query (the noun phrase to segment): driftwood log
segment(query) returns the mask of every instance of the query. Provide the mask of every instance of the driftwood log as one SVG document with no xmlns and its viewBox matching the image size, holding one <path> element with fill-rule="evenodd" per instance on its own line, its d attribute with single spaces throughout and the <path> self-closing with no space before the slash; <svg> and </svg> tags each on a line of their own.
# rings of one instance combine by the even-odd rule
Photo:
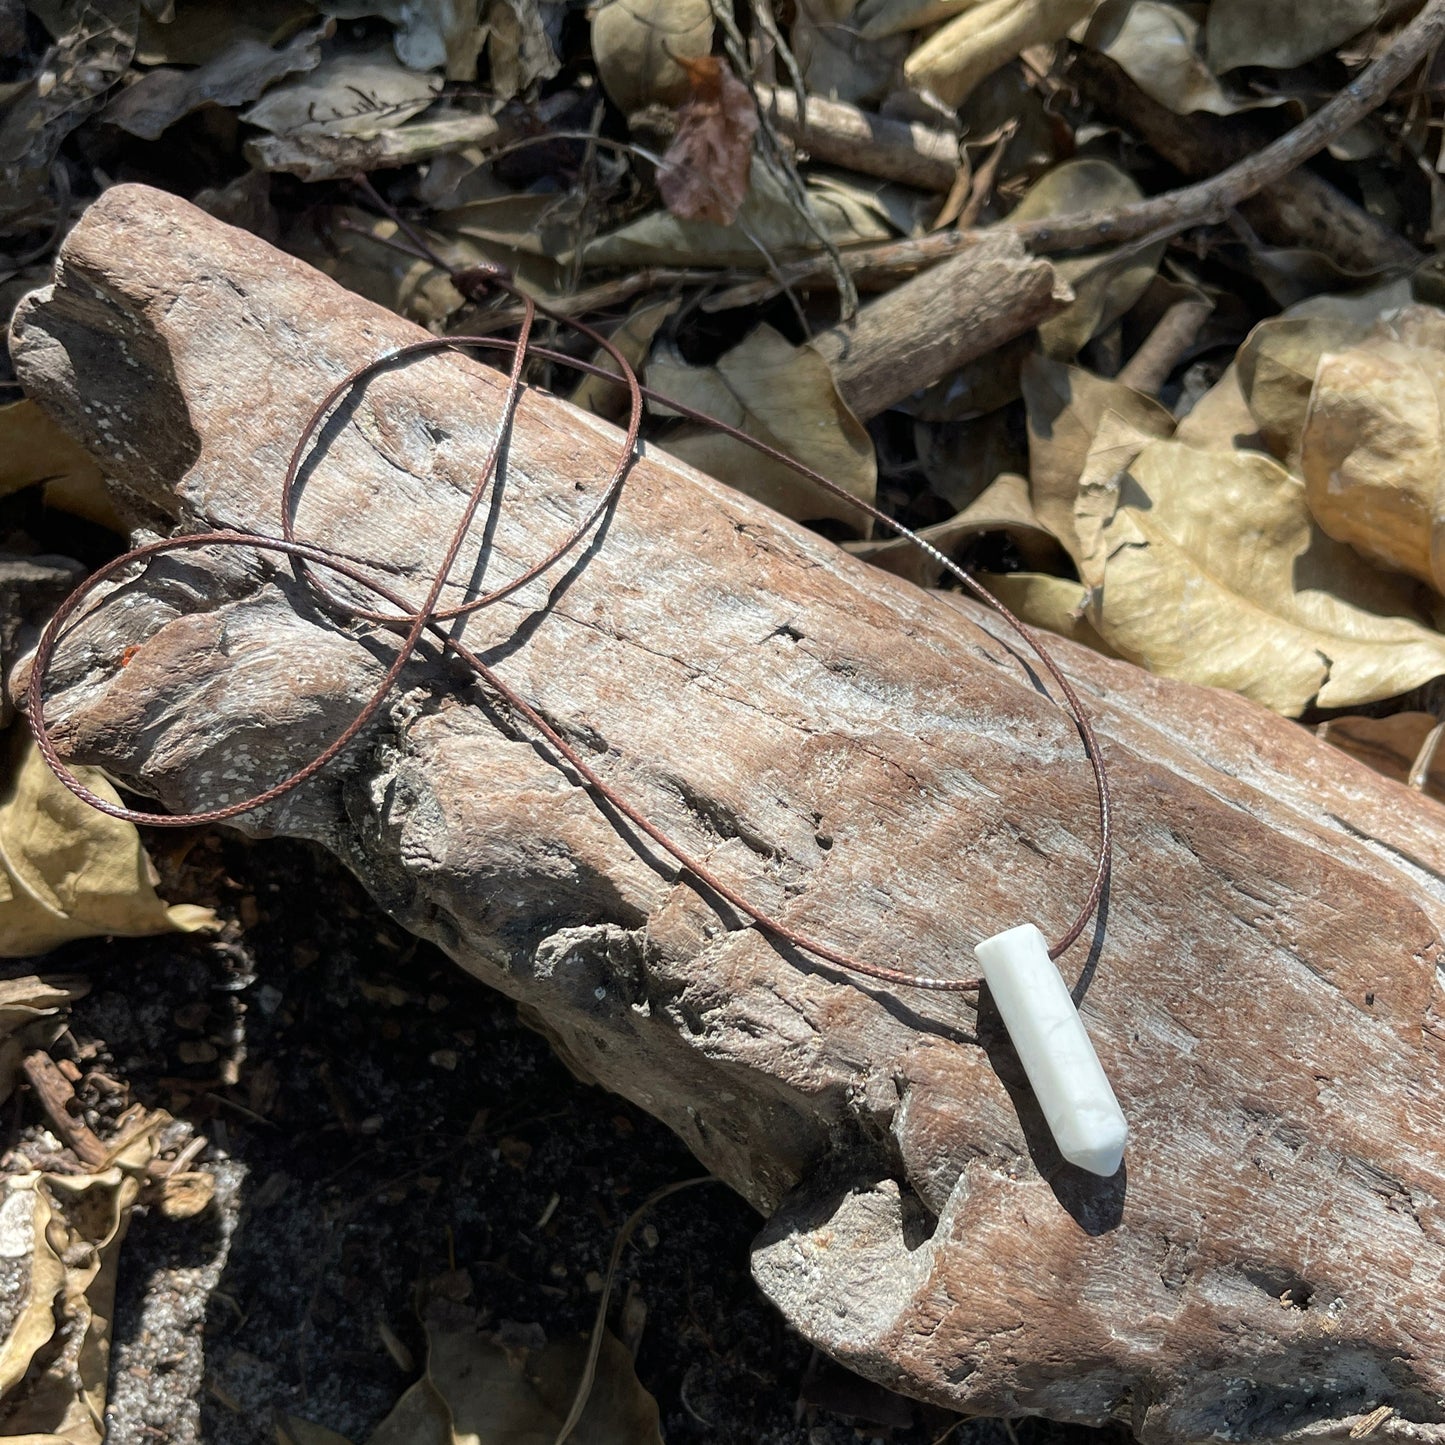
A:
<svg viewBox="0 0 1445 1445">
<path fill-rule="evenodd" d="M 315 838 L 337 852 L 392 914 L 518 1002 L 574 1067 L 653 1112 L 769 1218 L 755 1247 L 756 1280 L 805 1336 L 867 1376 L 961 1411 L 1127 1421 L 1143 1441 L 1343 1437 L 1372 1411 L 1377 1439 L 1445 1438 L 1445 1017 L 1440 969 L 1445 850 L 1440 810 L 1237 696 L 1178 685 L 1058 643 L 1103 737 L 1119 808 L 1117 863 L 1102 930 L 1063 961 L 1089 980 L 1083 1011 L 1133 1127 L 1123 1172 L 1101 1181 L 1061 1164 L 985 999 L 898 993 L 835 975 L 735 924 L 599 809 L 537 745 L 434 658 L 418 658 L 380 723 L 325 775 L 241 826 Z M 658 822 L 794 925 L 883 963 L 965 974 L 976 939 L 1026 919 L 1056 932 L 1085 888 L 1096 828 L 1078 736 L 985 613 L 871 569 L 761 506 L 649 450 L 596 544 L 569 569 L 472 618 L 467 638 Z M 154 528 L 230 526 L 277 532 L 278 481 L 297 430 L 336 377 L 419 333 L 294 260 L 168 196 L 120 186 L 96 204 L 66 242 L 54 283 L 21 306 L 12 342 L 25 387 L 97 455 L 121 500 Z M 390 636 L 335 624 L 273 559 L 220 551 L 165 559 L 75 630 L 56 669 L 53 711 L 62 748 L 176 809 L 209 808 L 280 778 L 337 732 L 385 666 Z M 392 585 L 420 593 L 491 438 L 503 382 L 482 362 L 446 356 L 381 374 L 332 426 L 299 506 L 299 530 L 358 556 L 387 559 Z M 595 497 L 618 437 L 607 424 L 534 391 L 524 399 L 477 565 L 491 585 L 546 552 Z"/>
</svg>

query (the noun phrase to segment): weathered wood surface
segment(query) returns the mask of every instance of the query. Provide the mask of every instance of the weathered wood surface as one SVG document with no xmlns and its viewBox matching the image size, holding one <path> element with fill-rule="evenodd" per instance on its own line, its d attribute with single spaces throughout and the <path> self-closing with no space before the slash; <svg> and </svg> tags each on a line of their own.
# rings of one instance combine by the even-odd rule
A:
<svg viewBox="0 0 1445 1445">
<path fill-rule="evenodd" d="M 1084 1013 L 1134 1130 L 1122 1175 L 1099 1181 L 1060 1164 L 987 1006 L 854 984 L 730 925 L 436 661 L 417 662 L 379 725 L 322 779 L 243 826 L 317 838 L 342 856 L 388 910 L 520 1003 L 574 1066 L 668 1121 L 703 1161 L 770 1215 L 754 1255 L 758 1282 L 807 1336 L 868 1376 L 963 1410 L 1126 1421 L 1147 1441 L 1337 1435 L 1377 1405 L 1397 1410 L 1375 1438 L 1439 1439 L 1445 1412 L 1445 1102 L 1440 925 L 1445 916 L 1445 838 L 1438 809 L 1233 695 L 1174 685 L 1059 643 L 1104 738 L 1120 811 L 1117 866 Z M 1056 932 L 1085 887 L 1095 836 L 1088 775 L 1074 731 L 978 611 L 885 575 L 654 451 L 636 467 L 603 537 L 565 582 L 536 583 L 472 620 L 467 637 L 658 821 L 791 922 L 882 962 L 967 973 L 975 940 L 1024 919 Z M 348 368 L 418 334 L 404 322 L 170 196 L 123 186 L 105 194 L 66 242 L 55 284 L 21 307 L 13 344 L 25 386 L 94 451 L 128 504 L 155 523 L 276 529 L 278 483 L 290 445 L 317 398 Z M 176 809 L 210 807 L 275 780 L 335 732 L 383 668 L 388 639 L 328 622 L 281 566 L 229 553 L 167 561 L 84 626 L 65 648 L 53 709 L 62 745 Z M 393 582 L 418 594 L 490 439 L 502 381 L 481 363 L 445 357 L 380 376 L 336 428 L 303 496 L 299 529 L 359 555 L 391 559 Z M 534 392 L 523 403 L 484 562 L 489 582 L 516 574 L 591 505 L 617 433 Z"/>
</svg>

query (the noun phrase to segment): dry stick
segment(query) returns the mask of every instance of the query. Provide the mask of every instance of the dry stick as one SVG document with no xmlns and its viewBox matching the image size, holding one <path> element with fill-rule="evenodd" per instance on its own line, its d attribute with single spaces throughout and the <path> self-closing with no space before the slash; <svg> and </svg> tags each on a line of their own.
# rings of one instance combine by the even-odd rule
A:
<svg viewBox="0 0 1445 1445">
<path fill-rule="evenodd" d="M 102 1167 L 108 1158 L 107 1148 L 83 1120 L 70 1112 L 76 1101 L 73 1087 L 47 1053 L 43 1050 L 36 1050 L 24 1058 L 22 1070 L 52 1128 L 83 1164 L 92 1169 Z"/>
<path fill-rule="evenodd" d="M 1228 118 L 1201 112 L 1180 116 L 1143 92 L 1120 67 L 1100 53 L 1081 48 L 1072 59 L 1066 75 L 1086 100 L 1110 117 L 1121 121 L 1162 157 L 1189 178 L 1201 178 L 1256 153 L 1271 140 L 1270 127 L 1256 117 L 1240 115 Z M 1272 244 L 1305 246 L 1326 255 L 1347 271 L 1362 273 L 1418 264 L 1421 254 L 1402 236 L 1375 218 L 1314 171 L 1301 167 L 1282 177 L 1243 204 L 1242 216 Z"/>
<path fill-rule="evenodd" d="M 1184 299 L 1171 305 L 1130 359 L 1119 371 L 1116 380 L 1148 395 L 1156 395 L 1175 367 L 1184 356 L 1213 310 L 1212 303 L 1202 299 Z"/>
<path fill-rule="evenodd" d="M 1014 235 L 1003 233 L 984 238 L 973 250 L 929 270 L 864 306 L 850 322 L 840 323 L 815 337 L 810 346 L 827 361 L 841 396 L 858 417 L 867 420 L 974 359 L 1023 334 L 1066 305 L 1073 295 L 1047 260 L 1029 255 Z"/>
<path fill-rule="evenodd" d="M 801 119 L 796 97 L 790 89 L 756 83 L 754 93 L 780 133 L 816 159 L 854 171 L 926 190 L 945 193 L 951 188 L 959 170 L 959 141 L 954 135 L 925 126 L 887 118 L 838 101 L 809 98 Z"/>
<path fill-rule="evenodd" d="M 1430 0 L 1420 14 L 1396 37 L 1389 50 L 1317 112 L 1282 137 L 1208 180 L 1114 210 L 1083 212 L 1021 224 L 1001 223 L 981 231 L 949 230 L 916 240 L 843 252 L 844 265 L 858 287 L 887 285 L 889 276 L 910 275 L 977 245 L 980 236 L 1005 231 L 1017 235 L 1036 254 L 1050 254 L 1091 249 L 1138 238 L 1164 239 L 1197 225 L 1218 222 L 1243 201 L 1274 185 L 1378 107 L 1422 59 L 1445 38 L 1445 0 Z M 714 310 L 749 304 L 770 294 L 760 280 L 729 289 L 713 300 Z M 831 271 L 812 260 L 783 268 L 783 278 L 796 287 L 827 281 Z"/>
</svg>

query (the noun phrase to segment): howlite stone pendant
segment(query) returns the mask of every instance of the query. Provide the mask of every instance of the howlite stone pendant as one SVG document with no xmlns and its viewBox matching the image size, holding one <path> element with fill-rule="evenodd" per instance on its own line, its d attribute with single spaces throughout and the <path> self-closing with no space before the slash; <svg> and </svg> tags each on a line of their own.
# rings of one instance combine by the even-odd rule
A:
<svg viewBox="0 0 1445 1445">
<path fill-rule="evenodd" d="M 1059 1150 L 1066 1160 L 1099 1176 L 1112 1176 L 1121 1166 L 1128 1126 L 1069 992 L 1049 953 L 1046 941 L 1036 926 L 1027 923 L 986 939 L 974 948 L 986 983 L 1001 1016 Z"/>
</svg>

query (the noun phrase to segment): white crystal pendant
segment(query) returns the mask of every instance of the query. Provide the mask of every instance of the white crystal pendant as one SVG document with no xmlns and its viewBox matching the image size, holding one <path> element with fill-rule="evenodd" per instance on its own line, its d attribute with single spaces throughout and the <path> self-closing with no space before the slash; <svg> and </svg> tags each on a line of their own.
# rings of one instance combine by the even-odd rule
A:
<svg viewBox="0 0 1445 1445">
<path fill-rule="evenodd" d="M 1058 1147 L 1065 1160 L 1100 1176 L 1112 1176 L 1120 1167 L 1127 1136 L 1127 1124 L 1069 992 L 1049 953 L 1044 937 L 1035 925 L 1027 924 L 1002 932 L 978 944 L 975 950 L 984 977 Z"/>
</svg>

